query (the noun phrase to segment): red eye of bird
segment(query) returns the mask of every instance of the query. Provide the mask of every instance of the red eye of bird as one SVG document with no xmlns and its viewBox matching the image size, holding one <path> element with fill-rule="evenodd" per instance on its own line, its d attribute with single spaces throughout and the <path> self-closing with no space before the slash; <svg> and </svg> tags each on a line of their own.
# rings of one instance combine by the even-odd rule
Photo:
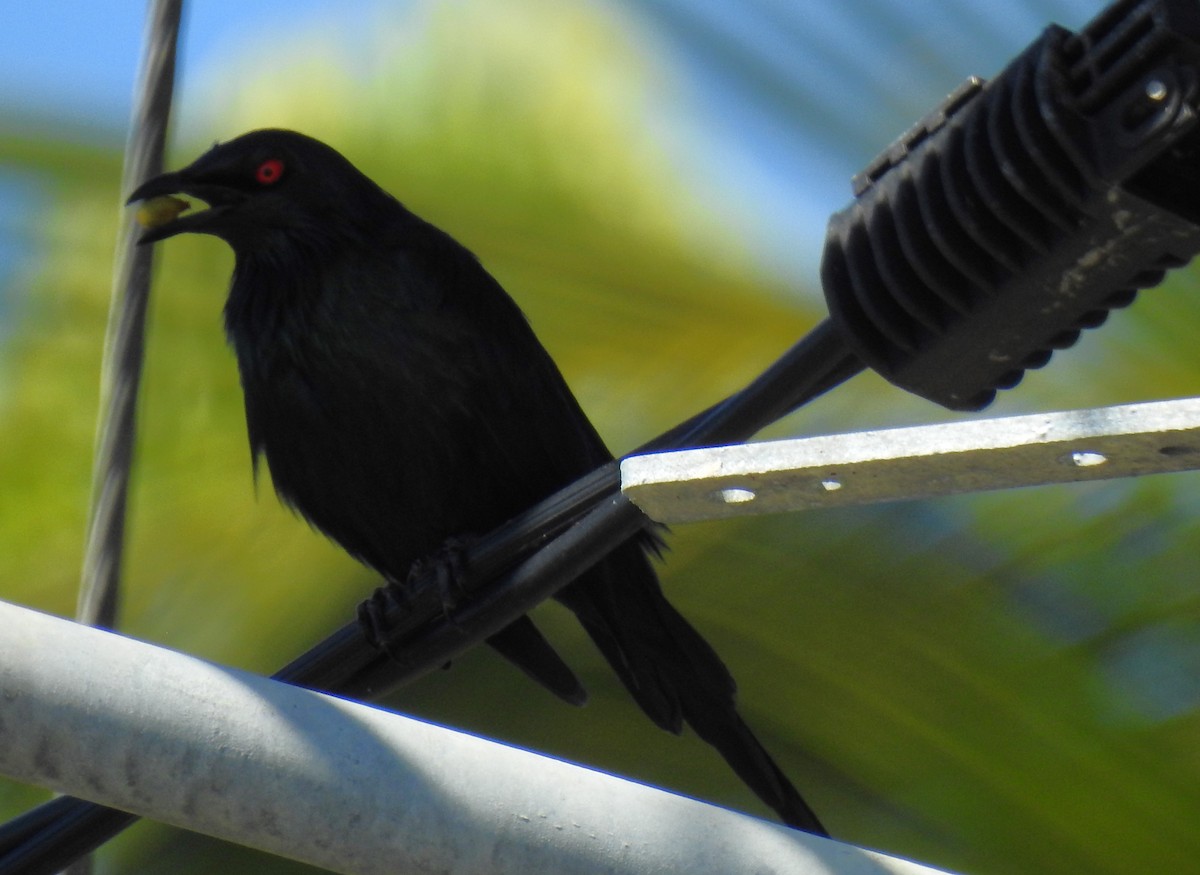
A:
<svg viewBox="0 0 1200 875">
<path fill-rule="evenodd" d="M 262 185 L 271 185 L 279 181 L 282 177 L 284 169 L 284 163 L 279 159 L 273 157 L 262 162 L 255 171 L 255 178 L 258 183 Z"/>
</svg>

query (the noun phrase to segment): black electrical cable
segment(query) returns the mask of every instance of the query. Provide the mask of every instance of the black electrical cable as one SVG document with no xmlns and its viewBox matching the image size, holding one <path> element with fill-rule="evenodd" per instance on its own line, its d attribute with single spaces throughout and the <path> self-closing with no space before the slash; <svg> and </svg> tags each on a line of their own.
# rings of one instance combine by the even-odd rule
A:
<svg viewBox="0 0 1200 875">
<path fill-rule="evenodd" d="M 389 649 L 403 660 L 399 664 L 367 643 L 357 622 L 351 622 L 272 676 L 276 679 L 343 696 L 375 698 L 439 666 L 548 597 L 650 521 L 619 492 L 620 482 L 618 463 L 611 463 L 577 481 L 481 539 L 467 549 L 463 587 L 469 595 L 451 620 L 446 617 L 434 575 L 414 582 L 413 598 L 387 612 Z M 859 372 L 863 367 L 828 320 L 817 327 L 746 388 L 645 445 L 644 450 L 662 450 L 743 439 Z M 137 816 L 71 797 L 60 797 L 0 826 L 0 875 L 51 875 L 107 841 L 135 821 Z M 522 556 L 529 556 L 518 566 L 496 576 Z"/>
</svg>

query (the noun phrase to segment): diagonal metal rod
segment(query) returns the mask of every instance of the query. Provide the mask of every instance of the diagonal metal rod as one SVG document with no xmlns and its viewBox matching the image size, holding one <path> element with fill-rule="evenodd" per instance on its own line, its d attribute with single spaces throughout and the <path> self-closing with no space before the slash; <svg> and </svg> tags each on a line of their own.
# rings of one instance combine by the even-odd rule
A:
<svg viewBox="0 0 1200 875">
<path fill-rule="evenodd" d="M 310 691 L 0 602 L 0 679 L 4 692 L 0 730 L 0 772 L 22 781 L 88 793 L 172 824 L 346 875 L 452 872 L 458 875 L 645 875 L 650 872 L 684 872 L 697 875 L 939 875 L 933 869 L 810 834 L 571 763 L 466 733 Z"/>
</svg>

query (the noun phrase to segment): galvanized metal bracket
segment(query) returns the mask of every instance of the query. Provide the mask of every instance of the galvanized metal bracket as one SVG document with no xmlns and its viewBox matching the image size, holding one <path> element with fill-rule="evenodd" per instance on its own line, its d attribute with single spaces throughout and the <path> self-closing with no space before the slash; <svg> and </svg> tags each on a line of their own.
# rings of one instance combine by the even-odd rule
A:
<svg viewBox="0 0 1200 875">
<path fill-rule="evenodd" d="M 979 491 L 1200 469 L 1200 397 L 1176 400 L 775 441 L 640 455 L 622 460 L 622 491 L 652 519 L 668 523 L 922 498 Z"/>
</svg>

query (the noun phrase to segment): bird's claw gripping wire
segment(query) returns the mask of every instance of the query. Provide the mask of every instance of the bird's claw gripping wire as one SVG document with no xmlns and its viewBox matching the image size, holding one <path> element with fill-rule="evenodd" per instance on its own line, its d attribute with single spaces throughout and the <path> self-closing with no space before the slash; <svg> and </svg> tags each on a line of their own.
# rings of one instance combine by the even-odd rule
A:
<svg viewBox="0 0 1200 875">
<path fill-rule="evenodd" d="M 454 536 L 447 539 L 435 553 L 413 563 L 405 580 L 401 582 L 390 578 L 359 605 L 357 612 L 358 621 L 365 638 L 372 647 L 384 653 L 395 662 L 403 664 L 405 661 L 391 639 L 387 613 L 394 608 L 402 609 L 411 602 L 415 585 L 432 574 L 446 622 L 457 628 L 454 612 L 468 593 L 463 583 L 467 566 L 467 550 L 474 539 L 466 536 Z"/>
<path fill-rule="evenodd" d="M 432 570 L 435 576 L 437 588 L 444 616 L 449 624 L 458 627 L 454 614 L 458 606 L 469 594 L 464 582 L 467 571 L 467 550 L 477 538 L 466 536 L 450 536 L 436 553 L 429 557 L 417 561 L 410 572 L 410 578 L 418 577 Z"/>
<path fill-rule="evenodd" d="M 393 661 L 398 663 L 403 661 L 398 651 L 393 648 L 389 640 L 389 627 L 385 617 L 392 606 L 400 607 L 404 605 L 407 599 L 403 586 L 396 581 L 390 581 L 379 587 L 357 607 L 357 619 L 364 638 L 372 648 L 384 653 Z"/>
</svg>

